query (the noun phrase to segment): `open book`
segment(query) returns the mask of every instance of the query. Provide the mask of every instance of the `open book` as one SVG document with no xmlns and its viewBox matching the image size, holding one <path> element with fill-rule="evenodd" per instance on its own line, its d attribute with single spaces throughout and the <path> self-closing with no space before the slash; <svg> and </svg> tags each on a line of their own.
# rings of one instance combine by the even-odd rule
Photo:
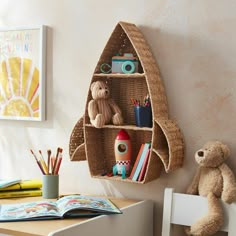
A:
<svg viewBox="0 0 236 236">
<path fill-rule="evenodd" d="M 122 212 L 108 199 L 88 196 L 76 195 L 72 195 L 63 197 L 56 201 L 49 201 L 51 200 L 33 202 L 29 202 L 17 204 L 4 204 L 0 205 L 0 222 L 9 221 L 17 221 L 34 220 L 57 219 L 77 217 L 95 216 L 105 214 L 121 214 Z"/>
</svg>

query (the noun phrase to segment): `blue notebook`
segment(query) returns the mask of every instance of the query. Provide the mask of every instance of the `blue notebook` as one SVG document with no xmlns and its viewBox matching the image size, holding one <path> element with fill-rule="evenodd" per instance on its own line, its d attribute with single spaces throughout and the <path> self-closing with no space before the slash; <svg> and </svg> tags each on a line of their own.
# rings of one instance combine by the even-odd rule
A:
<svg viewBox="0 0 236 236">
<path fill-rule="evenodd" d="M 0 179 L 0 188 L 4 188 L 10 186 L 21 182 L 21 179 Z"/>
</svg>

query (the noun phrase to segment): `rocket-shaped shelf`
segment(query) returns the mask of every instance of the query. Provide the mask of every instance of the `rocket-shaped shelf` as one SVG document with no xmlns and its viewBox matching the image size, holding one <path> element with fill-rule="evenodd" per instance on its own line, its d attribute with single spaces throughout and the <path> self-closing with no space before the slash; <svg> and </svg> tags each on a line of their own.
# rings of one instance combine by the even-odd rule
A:
<svg viewBox="0 0 236 236">
<path fill-rule="evenodd" d="M 96 128 L 91 125 L 88 113 L 88 102 L 92 99 L 90 91 L 88 93 L 85 113 L 76 124 L 71 134 L 69 148 L 71 161 L 87 160 L 91 176 L 95 178 L 105 179 L 144 184 L 159 177 L 163 167 L 167 173 L 172 171 L 182 166 L 184 155 L 184 144 L 181 132 L 176 123 L 169 119 L 168 112 L 167 100 L 164 87 L 161 79 L 158 67 L 147 43 L 139 29 L 134 24 L 123 22 L 119 22 L 115 28 L 103 51 L 92 76 L 91 83 L 98 80 L 102 80 L 107 82 L 110 88 L 112 97 L 120 108 L 124 119 L 124 125 L 119 126 L 115 126 L 111 124 L 103 126 L 102 128 Z M 139 182 L 133 181 L 128 178 L 123 179 L 119 176 L 109 177 L 103 174 L 112 172 L 112 168 L 116 163 L 114 151 L 114 143 L 116 136 L 120 129 L 125 129 L 128 133 L 130 137 L 132 145 L 132 151 L 131 166 L 135 161 L 141 144 L 151 140 L 151 150 L 146 172 L 143 181 Z M 110 63 L 113 56 L 119 53 L 127 53 L 131 53 L 137 57 L 139 61 L 139 69 L 138 73 L 128 74 L 105 74 L 100 72 L 100 68 L 103 63 Z M 140 128 L 135 125 L 134 109 L 129 98 L 142 98 L 147 94 L 149 94 L 151 102 L 153 125 L 151 128 Z"/>
</svg>

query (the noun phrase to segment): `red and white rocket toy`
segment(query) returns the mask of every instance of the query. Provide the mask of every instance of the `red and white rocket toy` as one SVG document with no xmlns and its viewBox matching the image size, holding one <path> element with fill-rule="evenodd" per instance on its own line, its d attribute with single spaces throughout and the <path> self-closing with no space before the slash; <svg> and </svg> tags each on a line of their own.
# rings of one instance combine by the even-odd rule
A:
<svg viewBox="0 0 236 236">
<path fill-rule="evenodd" d="M 125 178 L 127 174 L 128 174 L 130 170 L 131 154 L 131 143 L 130 138 L 128 134 L 125 130 L 121 129 L 118 133 L 115 140 L 114 149 L 116 161 L 116 164 L 113 168 L 113 174 L 115 175 L 119 174 L 122 175 L 122 178 Z"/>
</svg>

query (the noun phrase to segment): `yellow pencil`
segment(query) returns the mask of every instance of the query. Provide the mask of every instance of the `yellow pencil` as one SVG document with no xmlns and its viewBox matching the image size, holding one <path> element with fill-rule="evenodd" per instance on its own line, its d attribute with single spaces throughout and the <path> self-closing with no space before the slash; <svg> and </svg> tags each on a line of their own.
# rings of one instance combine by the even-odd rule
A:
<svg viewBox="0 0 236 236">
<path fill-rule="evenodd" d="M 43 157 L 41 150 L 39 150 L 39 152 L 41 156 L 40 160 L 41 158 L 40 162 L 43 168 L 45 173 L 47 174 L 48 173 L 48 169 Z"/>
</svg>

